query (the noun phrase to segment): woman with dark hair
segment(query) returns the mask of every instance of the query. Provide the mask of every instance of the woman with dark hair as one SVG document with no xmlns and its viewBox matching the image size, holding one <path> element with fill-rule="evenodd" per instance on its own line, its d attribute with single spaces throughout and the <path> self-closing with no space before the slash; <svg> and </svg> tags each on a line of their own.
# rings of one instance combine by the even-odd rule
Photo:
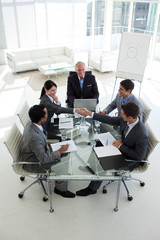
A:
<svg viewBox="0 0 160 240">
<path fill-rule="evenodd" d="M 48 116 L 47 120 L 43 126 L 43 127 L 48 133 L 48 135 L 50 131 L 54 131 L 54 129 L 51 123 L 51 119 L 54 114 L 68 113 L 72 114 L 75 112 L 79 112 L 79 109 L 67 108 L 61 107 L 61 103 L 60 103 L 58 98 L 56 94 L 57 92 L 57 87 L 56 83 L 51 80 L 47 80 L 44 84 L 44 85 L 41 91 L 40 100 L 40 104 L 45 106 L 46 107 L 48 112 Z"/>
</svg>

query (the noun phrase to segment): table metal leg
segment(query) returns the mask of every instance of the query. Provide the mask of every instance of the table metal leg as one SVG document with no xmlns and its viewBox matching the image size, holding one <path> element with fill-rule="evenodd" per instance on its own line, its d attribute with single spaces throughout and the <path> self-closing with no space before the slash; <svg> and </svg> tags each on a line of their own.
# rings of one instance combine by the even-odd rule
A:
<svg viewBox="0 0 160 240">
<path fill-rule="evenodd" d="M 50 207 L 50 211 L 51 213 L 55 211 L 54 210 L 52 207 L 52 181 L 48 180 L 48 185 L 49 197 Z"/>
<path fill-rule="evenodd" d="M 118 182 L 117 190 L 116 199 L 116 205 L 114 209 L 114 211 L 116 211 L 117 213 L 118 209 L 119 198 L 120 192 L 121 182 L 121 178 Z"/>
</svg>

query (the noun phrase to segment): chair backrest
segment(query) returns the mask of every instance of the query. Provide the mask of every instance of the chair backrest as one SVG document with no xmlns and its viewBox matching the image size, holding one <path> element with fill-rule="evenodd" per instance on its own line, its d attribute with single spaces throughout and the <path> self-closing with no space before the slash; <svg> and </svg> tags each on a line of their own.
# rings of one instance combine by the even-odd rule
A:
<svg viewBox="0 0 160 240">
<path fill-rule="evenodd" d="M 151 129 L 148 123 L 147 122 L 146 126 L 148 133 L 148 147 L 145 159 L 147 159 L 147 161 L 150 155 L 153 151 L 156 146 L 159 142 Z"/>
<path fill-rule="evenodd" d="M 13 162 L 16 162 L 21 161 L 20 148 L 21 143 L 22 139 L 22 134 L 18 128 L 16 124 L 14 124 L 11 129 L 4 143 L 5 143 L 6 146 L 10 153 L 13 158 Z"/>
<path fill-rule="evenodd" d="M 75 71 L 69 71 L 69 76 L 77 72 Z M 85 73 L 92 74 L 92 71 L 85 71 Z"/>
<path fill-rule="evenodd" d="M 16 124 L 14 124 L 11 129 L 9 133 L 6 138 L 5 142 L 3 143 L 5 144 L 13 159 L 13 163 L 12 165 L 13 169 L 17 174 L 25 176 L 34 175 L 36 174 L 31 172 L 30 172 L 24 169 L 23 168 L 24 163 L 22 158 L 21 151 L 22 134 Z"/>
<path fill-rule="evenodd" d="M 26 101 L 21 108 L 18 114 L 17 115 L 19 118 L 23 126 L 25 127 L 25 126 L 28 122 L 30 119 L 28 114 L 29 108 L 28 104 L 27 103 Z"/>
<path fill-rule="evenodd" d="M 142 120 L 144 123 L 145 124 L 146 123 L 151 111 L 151 110 L 148 106 L 144 101 L 144 99 L 143 101 L 141 97 L 140 101 L 143 107 L 143 116 Z"/>
<path fill-rule="evenodd" d="M 144 160 L 148 160 L 148 159 L 150 155 L 151 154 L 158 143 L 159 142 L 154 134 L 151 129 L 148 123 L 147 122 L 146 126 L 148 133 L 148 146 L 146 155 Z M 148 168 L 148 164 L 149 163 L 145 162 L 143 164 L 138 166 L 138 167 L 133 170 L 133 172 L 145 172 Z"/>
</svg>

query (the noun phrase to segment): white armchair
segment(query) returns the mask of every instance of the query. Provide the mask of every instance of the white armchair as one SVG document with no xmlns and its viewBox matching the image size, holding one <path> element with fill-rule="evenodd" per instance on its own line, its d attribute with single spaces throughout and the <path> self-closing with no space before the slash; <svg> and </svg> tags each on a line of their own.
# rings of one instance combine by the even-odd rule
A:
<svg viewBox="0 0 160 240">
<path fill-rule="evenodd" d="M 89 52 L 88 61 L 88 66 L 92 67 L 97 70 L 101 72 L 104 72 L 115 71 L 117 62 L 117 58 L 113 55 L 114 54 L 105 50 L 100 49 L 98 50 L 93 50 Z"/>
</svg>

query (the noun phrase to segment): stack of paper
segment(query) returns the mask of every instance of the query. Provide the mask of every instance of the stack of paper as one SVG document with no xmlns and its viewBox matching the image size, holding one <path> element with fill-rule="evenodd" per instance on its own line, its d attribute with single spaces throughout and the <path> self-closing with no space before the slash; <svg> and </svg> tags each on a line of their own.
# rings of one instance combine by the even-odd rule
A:
<svg viewBox="0 0 160 240">
<path fill-rule="evenodd" d="M 94 149 L 96 154 L 98 158 L 109 156 L 121 155 L 121 151 L 120 153 L 119 149 L 112 145 L 113 141 L 115 141 L 115 138 L 108 132 L 106 133 L 104 133 L 98 134 L 99 139 L 104 146 L 100 147 L 95 147 Z"/>
<path fill-rule="evenodd" d="M 73 118 L 59 118 L 59 129 L 69 129 L 73 128 Z"/>
<path fill-rule="evenodd" d="M 118 148 L 117 148 L 112 145 L 107 145 L 109 146 L 95 147 L 94 150 L 98 158 L 109 156 L 112 156 L 121 155 L 121 153 Z"/>
</svg>

